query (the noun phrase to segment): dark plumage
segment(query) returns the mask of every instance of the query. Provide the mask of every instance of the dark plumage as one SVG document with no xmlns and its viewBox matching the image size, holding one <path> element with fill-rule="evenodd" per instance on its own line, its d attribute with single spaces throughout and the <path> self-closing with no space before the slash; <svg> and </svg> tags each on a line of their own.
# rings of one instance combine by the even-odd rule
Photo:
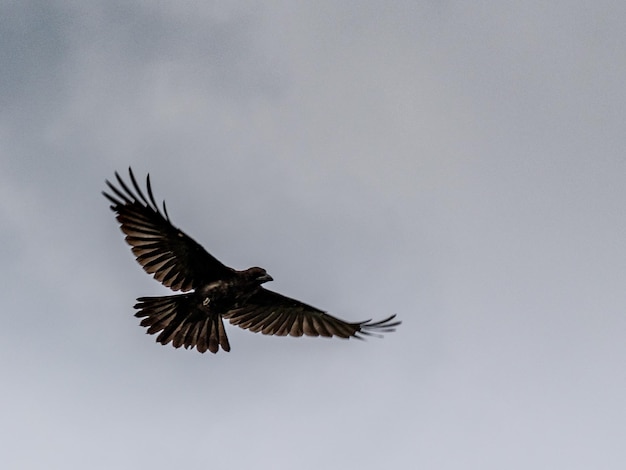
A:
<svg viewBox="0 0 626 470">
<path fill-rule="evenodd" d="M 319 336 L 348 338 L 394 331 L 401 322 L 394 320 L 395 314 L 379 322 L 366 321 L 351 323 L 336 318 L 314 307 L 263 288 L 261 284 L 273 280 L 263 269 L 256 266 L 240 272 L 226 266 L 211 255 L 189 236 L 171 224 L 164 201 L 161 212 L 153 195 L 149 175 L 146 180 L 147 198 L 129 169 L 131 188 L 115 173 L 119 188 L 106 180 L 110 193 L 102 192 L 111 203 L 111 207 L 139 264 L 165 286 L 184 293 L 170 296 L 138 298 L 135 307 L 138 311 L 135 315 L 142 319 L 141 326 L 147 327 L 147 334 L 159 334 L 156 341 L 165 344 L 172 343 L 174 347 L 195 348 L 200 352 L 224 350 L 229 351 L 230 347 L 223 323 L 223 317 L 239 327 L 268 335 Z"/>
</svg>

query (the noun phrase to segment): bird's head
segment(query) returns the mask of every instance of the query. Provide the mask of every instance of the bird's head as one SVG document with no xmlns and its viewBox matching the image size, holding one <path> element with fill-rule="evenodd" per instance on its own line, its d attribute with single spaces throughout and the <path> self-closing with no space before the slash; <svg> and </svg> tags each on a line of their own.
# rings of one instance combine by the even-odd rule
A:
<svg viewBox="0 0 626 470">
<path fill-rule="evenodd" d="M 249 280 L 261 284 L 266 282 L 273 281 L 273 278 L 267 273 L 265 269 L 258 267 L 252 267 L 244 271 Z"/>
</svg>

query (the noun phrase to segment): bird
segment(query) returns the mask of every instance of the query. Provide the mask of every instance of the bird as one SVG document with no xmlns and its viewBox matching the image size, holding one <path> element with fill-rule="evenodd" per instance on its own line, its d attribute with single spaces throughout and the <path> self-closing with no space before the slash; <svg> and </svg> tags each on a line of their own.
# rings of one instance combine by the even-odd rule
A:
<svg viewBox="0 0 626 470">
<path fill-rule="evenodd" d="M 129 167 L 130 186 L 115 172 L 117 186 L 106 179 L 109 192 L 101 192 L 108 200 L 127 242 L 140 265 L 160 283 L 178 293 L 159 297 L 139 297 L 134 307 L 141 326 L 147 328 L 146 334 L 158 334 L 156 341 L 164 345 L 171 343 L 175 348 L 196 349 L 199 353 L 231 351 L 223 320 L 227 319 L 232 324 L 256 333 L 280 336 L 314 336 L 364 339 L 365 336 L 377 336 L 394 331 L 401 322 L 396 320 L 395 314 L 379 321 L 368 320 L 355 322 L 344 321 L 308 304 L 267 289 L 262 285 L 274 279 L 262 267 L 252 267 L 240 271 L 224 265 L 187 234 L 172 224 L 164 200 L 160 209 L 153 194 L 149 173 L 146 177 L 146 194 L 140 187 L 131 168 Z"/>
</svg>

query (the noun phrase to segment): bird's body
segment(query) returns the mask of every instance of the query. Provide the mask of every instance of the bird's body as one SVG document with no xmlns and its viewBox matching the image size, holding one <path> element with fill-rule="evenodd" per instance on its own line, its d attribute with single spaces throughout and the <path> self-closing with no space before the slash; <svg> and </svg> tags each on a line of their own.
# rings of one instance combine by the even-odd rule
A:
<svg viewBox="0 0 626 470">
<path fill-rule="evenodd" d="M 162 212 L 156 205 L 148 175 L 147 180 L 147 199 L 129 168 L 129 173 L 134 191 L 115 173 L 120 189 L 106 181 L 113 194 L 103 193 L 109 200 L 128 242 L 140 265 L 164 285 L 183 294 L 158 297 L 140 297 L 134 307 L 139 310 L 135 315 L 142 319 L 141 326 L 147 327 L 149 334 L 159 333 L 157 341 L 163 344 L 172 343 L 174 347 L 196 348 L 199 352 L 211 351 L 215 353 L 221 348 L 229 352 L 230 347 L 223 323 L 223 318 L 243 328 L 269 335 L 359 337 L 378 333 L 391 332 L 401 322 L 393 321 L 395 315 L 378 322 L 365 321 L 353 323 L 345 322 L 309 305 L 263 288 L 261 284 L 273 280 L 262 267 L 254 267 L 241 271 L 227 267 L 207 252 L 189 236 L 171 224 L 164 202 Z"/>
</svg>

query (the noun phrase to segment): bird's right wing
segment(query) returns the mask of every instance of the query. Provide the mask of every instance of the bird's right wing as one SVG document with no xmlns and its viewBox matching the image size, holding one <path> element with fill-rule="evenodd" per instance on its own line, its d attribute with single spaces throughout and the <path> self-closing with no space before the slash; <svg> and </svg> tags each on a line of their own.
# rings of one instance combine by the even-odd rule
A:
<svg viewBox="0 0 626 470">
<path fill-rule="evenodd" d="M 359 322 L 350 323 L 330 315 L 323 311 L 299 301 L 260 287 L 258 292 L 248 299 L 243 307 L 234 309 L 223 315 L 232 323 L 253 332 L 260 332 L 267 335 L 284 336 L 288 335 L 298 337 L 303 335 L 348 338 L 353 337 L 361 339 L 363 335 L 373 335 L 391 332 L 402 322 L 394 320 L 396 314 L 375 323 L 370 320 Z"/>
<path fill-rule="evenodd" d="M 204 248 L 183 232 L 171 224 L 164 202 L 162 213 L 157 205 L 152 192 L 149 175 L 147 177 L 147 199 L 139 186 L 130 168 L 129 173 L 134 191 L 124 182 L 117 172 L 115 174 L 120 188 L 106 181 L 112 193 L 102 193 L 112 204 L 110 208 L 114 211 L 129 244 L 139 264 L 156 279 L 166 286 L 174 290 L 188 291 L 197 286 L 233 276 L 234 271 L 209 254 Z"/>
</svg>

